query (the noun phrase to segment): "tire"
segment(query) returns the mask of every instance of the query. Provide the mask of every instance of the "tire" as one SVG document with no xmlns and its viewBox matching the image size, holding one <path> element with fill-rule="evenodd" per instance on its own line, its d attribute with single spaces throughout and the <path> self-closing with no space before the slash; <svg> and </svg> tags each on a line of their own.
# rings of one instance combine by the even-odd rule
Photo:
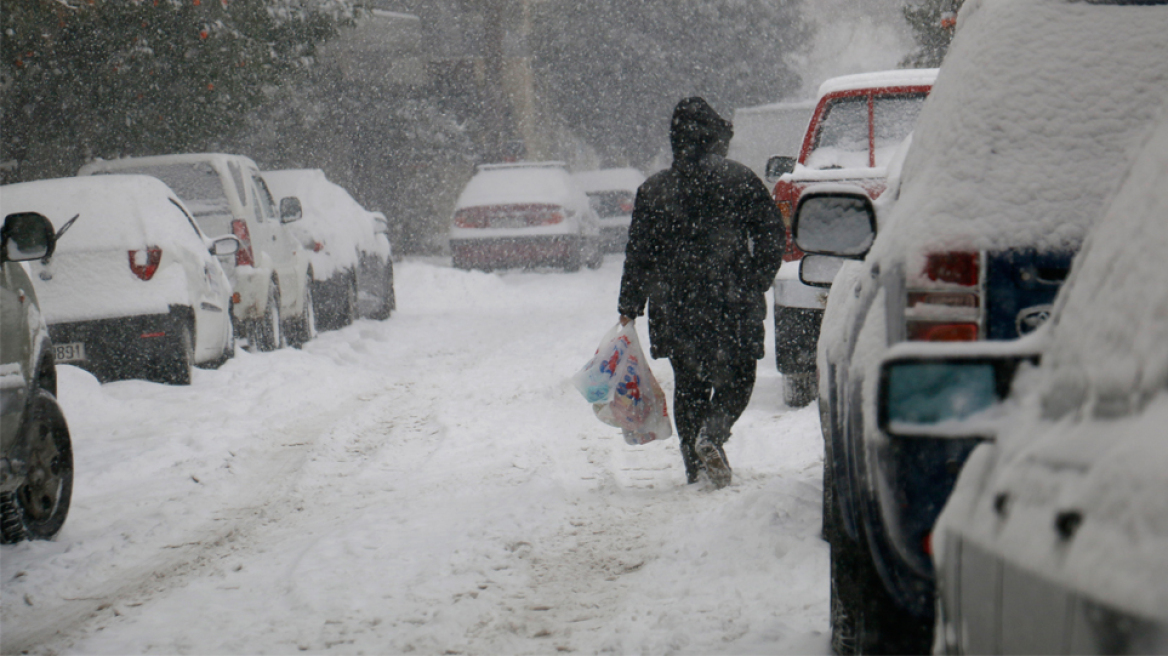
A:
<svg viewBox="0 0 1168 656">
<path fill-rule="evenodd" d="M 788 407 L 795 408 L 803 407 L 808 405 L 817 398 L 817 382 L 815 372 L 809 373 L 787 374 L 783 375 L 783 389 L 784 401 Z"/>
<path fill-rule="evenodd" d="M 258 320 L 248 320 L 247 325 L 247 332 L 249 344 L 249 350 L 263 352 L 273 351 L 285 345 L 280 316 L 280 293 L 277 283 L 274 279 L 270 282 L 264 317 Z"/>
<path fill-rule="evenodd" d="M 599 240 L 597 240 L 592 242 L 593 248 L 593 253 L 587 262 L 587 267 L 594 270 L 599 268 L 603 265 L 604 259 L 604 251 Z"/>
<path fill-rule="evenodd" d="M 32 402 L 24 434 L 28 442 L 28 459 L 29 471 L 23 483 L 15 491 L 0 494 L 0 539 L 5 543 L 12 543 L 27 539 L 52 539 L 61 529 L 69 510 L 73 480 L 73 462 L 70 436 L 64 416 L 54 397 L 45 390 L 38 390 Z"/>
<path fill-rule="evenodd" d="M 563 270 L 566 272 L 571 273 L 579 271 L 582 265 L 584 246 L 582 241 L 578 248 L 571 253 L 566 259 L 563 266 Z"/>
<path fill-rule="evenodd" d="M 396 301 L 393 283 L 393 264 L 392 260 L 386 263 L 387 270 L 381 305 L 378 310 L 370 314 L 369 317 L 374 320 L 383 320 L 388 319 L 396 308 Z"/>
<path fill-rule="evenodd" d="M 305 282 L 304 289 L 303 307 L 301 315 L 289 320 L 284 331 L 288 345 L 298 349 L 316 336 L 316 322 L 311 273 Z"/>
<path fill-rule="evenodd" d="M 180 385 L 190 385 L 194 366 L 194 350 L 192 332 L 189 323 L 184 321 L 173 344 L 173 358 L 160 364 L 160 369 L 157 373 L 156 379 L 160 382 L 167 384 Z"/>
<path fill-rule="evenodd" d="M 832 649 L 841 656 L 855 654 L 929 654 L 932 648 L 933 624 L 931 620 L 918 618 L 903 610 L 887 592 L 871 558 L 863 534 L 859 544 L 836 531 L 831 546 L 831 582 L 830 615 Z"/>
<path fill-rule="evenodd" d="M 345 294 L 342 302 L 338 328 L 342 328 L 353 324 L 359 317 L 359 290 L 356 272 L 352 272 L 348 278 L 348 283 L 345 289 Z"/>
</svg>

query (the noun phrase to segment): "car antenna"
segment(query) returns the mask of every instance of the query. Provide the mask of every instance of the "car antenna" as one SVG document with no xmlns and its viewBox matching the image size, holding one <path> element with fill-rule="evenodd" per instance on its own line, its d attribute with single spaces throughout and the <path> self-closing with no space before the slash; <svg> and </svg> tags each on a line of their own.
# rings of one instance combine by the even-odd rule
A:
<svg viewBox="0 0 1168 656">
<path fill-rule="evenodd" d="M 56 233 L 55 240 L 60 240 L 63 236 L 80 216 L 80 214 L 78 213 L 64 224 L 62 226 Z"/>
</svg>

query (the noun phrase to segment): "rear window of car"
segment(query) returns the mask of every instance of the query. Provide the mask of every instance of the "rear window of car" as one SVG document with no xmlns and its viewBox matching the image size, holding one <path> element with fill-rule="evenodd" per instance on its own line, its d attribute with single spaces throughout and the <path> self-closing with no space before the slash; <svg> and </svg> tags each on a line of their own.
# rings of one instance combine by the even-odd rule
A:
<svg viewBox="0 0 1168 656">
<path fill-rule="evenodd" d="M 868 96 L 854 96 L 836 99 L 826 106 L 812 151 L 808 155 L 805 165 L 815 169 L 855 168 L 869 167 L 871 163 L 869 149 Z M 923 92 L 912 93 L 875 95 L 872 106 L 873 126 L 872 130 L 875 166 L 886 166 L 896 148 L 911 132 L 927 95 Z"/>
<path fill-rule="evenodd" d="M 125 174 L 142 174 L 159 178 L 171 188 L 187 206 L 205 234 L 217 235 L 231 233 L 230 224 L 233 217 L 223 184 L 216 170 L 207 162 L 188 163 L 144 166 L 129 168 L 120 168 L 108 173 Z"/>
<path fill-rule="evenodd" d="M 589 201 L 593 208 L 600 217 L 628 216 L 632 213 L 635 198 L 633 193 L 629 191 L 620 190 L 614 191 L 588 192 Z"/>
</svg>

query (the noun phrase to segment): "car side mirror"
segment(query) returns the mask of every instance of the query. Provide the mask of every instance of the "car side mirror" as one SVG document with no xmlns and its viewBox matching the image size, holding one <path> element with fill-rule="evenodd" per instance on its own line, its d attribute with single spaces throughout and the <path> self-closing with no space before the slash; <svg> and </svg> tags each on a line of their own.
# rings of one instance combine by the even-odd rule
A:
<svg viewBox="0 0 1168 656">
<path fill-rule="evenodd" d="M 32 212 L 10 214 L 6 217 L 3 225 L 0 229 L 0 260 L 13 262 L 28 261 L 47 258 L 54 252 L 56 238 L 52 223 L 41 214 Z"/>
<path fill-rule="evenodd" d="M 765 170 L 765 176 L 768 182 L 773 182 L 782 176 L 793 172 L 797 161 L 794 157 L 774 155 L 767 159 Z"/>
<path fill-rule="evenodd" d="M 290 197 L 281 198 L 280 205 L 280 219 L 281 223 L 291 223 L 299 220 L 303 217 L 301 202 L 297 197 Z"/>
<path fill-rule="evenodd" d="M 374 230 L 375 234 L 389 234 L 389 223 L 385 215 L 380 212 L 375 212 L 372 217 L 374 222 Z"/>
<path fill-rule="evenodd" d="M 842 266 L 847 260 L 843 258 L 821 255 L 810 254 L 804 256 L 800 263 L 799 277 L 801 282 L 808 286 L 831 287 L 834 278 Z"/>
<path fill-rule="evenodd" d="M 217 238 L 213 241 L 209 250 L 214 256 L 227 256 L 234 255 L 241 247 L 241 241 L 235 236 L 229 235 Z"/>
<path fill-rule="evenodd" d="M 942 437 L 994 439 L 996 433 L 994 408 L 1006 399 L 1021 362 L 1037 362 L 1037 355 L 990 355 L 934 356 L 927 352 L 887 358 L 881 365 L 878 387 L 878 427 L 890 436 Z"/>
<path fill-rule="evenodd" d="M 800 198 L 792 223 L 792 231 L 797 247 L 807 253 L 826 255 L 851 259 L 863 259 L 875 240 L 877 229 L 876 213 L 870 198 L 864 192 L 834 191 L 815 192 L 807 191 Z"/>
</svg>

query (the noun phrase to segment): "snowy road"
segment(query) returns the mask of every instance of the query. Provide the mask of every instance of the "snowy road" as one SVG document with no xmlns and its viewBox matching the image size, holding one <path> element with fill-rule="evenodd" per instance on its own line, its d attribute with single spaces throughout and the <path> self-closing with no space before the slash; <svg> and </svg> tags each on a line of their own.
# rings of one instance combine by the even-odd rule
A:
<svg viewBox="0 0 1168 656">
<path fill-rule="evenodd" d="M 727 447 L 736 483 L 721 491 L 686 487 L 676 442 L 626 447 L 617 430 L 599 423 L 568 380 L 614 321 L 621 258 L 610 256 L 599 271 L 489 274 L 453 270 L 442 260 L 408 260 L 397 265 L 398 312 L 386 322 L 365 322 L 321 336 L 302 350 L 240 356 L 217 371 L 198 371 L 189 389 L 129 381 L 102 386 L 80 369 L 61 367 L 61 398 L 73 432 L 77 476 L 70 518 L 56 541 L 2 547 L 0 641 L 4 653 L 553 653 L 827 653 L 828 553 L 818 536 L 822 449 L 816 408 L 786 409 L 771 356 L 761 362 L 754 398 Z M 673 383 L 667 362 L 652 362 L 669 394 Z"/>
</svg>

